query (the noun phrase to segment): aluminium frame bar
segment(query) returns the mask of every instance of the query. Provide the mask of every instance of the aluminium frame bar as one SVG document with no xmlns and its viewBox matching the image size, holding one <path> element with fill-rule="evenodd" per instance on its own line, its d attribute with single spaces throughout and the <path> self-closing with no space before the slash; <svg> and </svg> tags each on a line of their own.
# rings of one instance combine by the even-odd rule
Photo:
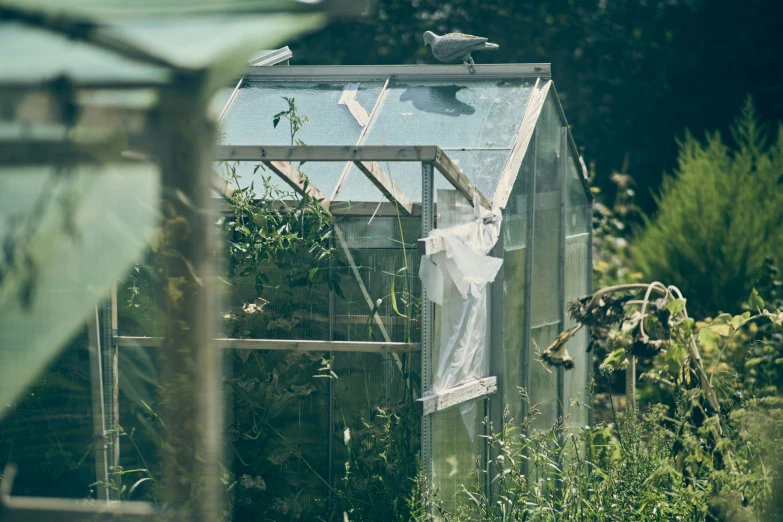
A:
<svg viewBox="0 0 783 522">
<path fill-rule="evenodd" d="M 533 262 L 535 251 L 535 199 L 537 168 L 537 158 L 539 135 L 539 126 L 534 126 L 529 148 L 532 155 L 532 171 L 528 182 L 527 205 L 528 218 L 526 234 L 525 273 L 523 321 L 522 363 L 521 374 L 522 386 L 528 393 L 527 407 L 530 408 L 529 393 L 531 380 L 532 328 L 532 290 Z M 529 460 L 525 459 L 522 465 L 524 474 L 529 477 Z M 528 411 L 522 411 L 520 415 L 527 415 Z"/>
<path fill-rule="evenodd" d="M 566 329 L 566 305 L 565 301 L 566 283 L 566 206 L 568 177 L 567 172 L 567 149 L 568 126 L 560 126 L 560 156 L 557 166 L 557 175 L 560 181 L 560 202 L 559 209 L 560 215 L 558 237 L 559 260 L 558 275 L 559 282 L 558 303 L 560 322 L 559 335 Z M 561 366 L 557 367 L 557 418 L 564 421 L 565 411 L 565 369 Z"/>
<path fill-rule="evenodd" d="M 421 306 L 421 344 L 422 348 L 421 361 L 421 372 L 420 379 L 422 396 L 430 394 L 432 390 L 433 378 L 433 357 L 435 310 L 434 303 L 429 299 L 426 285 L 422 285 Z M 424 162 L 422 166 L 422 203 L 421 226 L 422 236 L 427 238 L 435 226 L 434 205 L 434 164 Z M 421 443 L 421 461 L 425 478 L 431 483 L 433 478 L 433 415 L 423 415 L 422 420 Z"/>
<path fill-rule="evenodd" d="M 216 338 L 212 343 L 216 348 L 223 349 L 273 350 L 308 351 L 359 352 L 374 353 L 406 353 L 421 351 L 421 344 L 417 343 L 387 342 L 334 341 L 294 340 L 248 339 Z M 161 347 L 164 338 L 157 337 L 114 336 L 113 341 L 116 346 L 123 347 Z"/>
<path fill-rule="evenodd" d="M 107 440 L 104 398 L 104 391 L 100 329 L 100 322 L 97 305 L 91 311 L 87 321 L 92 413 L 93 435 L 93 451 L 95 462 L 98 501 L 109 502 L 108 448 Z"/>
</svg>

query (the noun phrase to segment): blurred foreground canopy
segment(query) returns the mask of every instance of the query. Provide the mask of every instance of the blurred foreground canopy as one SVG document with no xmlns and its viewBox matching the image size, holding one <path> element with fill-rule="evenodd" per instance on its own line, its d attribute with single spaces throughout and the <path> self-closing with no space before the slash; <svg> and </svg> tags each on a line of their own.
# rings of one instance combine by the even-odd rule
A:
<svg viewBox="0 0 783 522">
<path fill-rule="evenodd" d="M 323 26 L 329 16 L 349 14 L 353 2 L 346 0 L 69 0 L 0 0 L 0 147 L 0 416 L 77 330 L 96 304 L 107 297 L 110 286 L 138 260 L 156 234 L 162 184 L 154 142 L 166 130 L 156 127 L 161 100 L 176 99 L 179 78 L 197 78 L 198 92 L 181 93 L 199 98 L 206 119 L 207 100 L 243 72 L 252 54 Z M 122 160 L 130 151 L 143 153 L 133 162 Z"/>
</svg>

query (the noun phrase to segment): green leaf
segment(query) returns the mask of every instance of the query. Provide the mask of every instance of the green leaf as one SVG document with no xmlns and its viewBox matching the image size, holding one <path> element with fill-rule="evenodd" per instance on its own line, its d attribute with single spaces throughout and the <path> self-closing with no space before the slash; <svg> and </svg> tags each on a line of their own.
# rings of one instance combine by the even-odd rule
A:
<svg viewBox="0 0 783 522">
<path fill-rule="evenodd" d="M 736 330 L 737 329 L 741 326 L 744 321 L 743 317 L 739 315 L 737 315 L 732 318 L 731 322 L 731 326 Z"/>
<path fill-rule="evenodd" d="M 404 315 L 399 312 L 397 302 L 395 288 L 396 277 L 392 279 L 391 288 L 391 295 L 392 307 L 394 311 L 398 316 L 405 317 Z"/>
<path fill-rule="evenodd" d="M 741 316 L 744 322 L 745 321 L 749 319 L 751 315 L 751 313 L 750 311 L 746 311 L 741 314 Z"/>
<path fill-rule="evenodd" d="M 666 309 L 673 315 L 681 312 L 685 309 L 686 301 L 685 299 L 676 299 L 671 301 L 666 305 Z"/>
<path fill-rule="evenodd" d="M 726 324 L 711 324 L 709 327 L 710 330 L 716 334 L 721 336 L 726 337 L 730 335 L 730 325 Z"/>
<path fill-rule="evenodd" d="M 668 370 L 673 376 L 678 374 L 687 355 L 685 348 L 676 344 L 672 344 L 667 350 L 665 360 Z"/>
<path fill-rule="evenodd" d="M 717 346 L 718 342 L 715 333 L 708 328 L 703 328 L 699 331 L 698 338 L 699 342 L 703 347 L 712 349 L 717 350 Z"/>
<path fill-rule="evenodd" d="M 626 350 L 622 348 L 619 348 L 610 353 L 601 364 L 601 368 L 604 369 L 615 370 L 624 368 L 627 363 L 626 359 L 627 355 Z"/>
<path fill-rule="evenodd" d="M 719 315 L 711 322 L 711 325 L 726 324 L 730 324 L 732 317 L 729 313 L 723 313 Z"/>
<path fill-rule="evenodd" d="M 748 301 L 748 305 L 751 310 L 756 310 L 760 312 L 765 306 L 765 302 L 760 296 L 755 288 L 753 288 L 750 296 Z"/>
<path fill-rule="evenodd" d="M 683 329 L 683 331 L 686 337 L 691 335 L 695 322 L 696 321 L 692 318 L 686 318 L 682 320 L 681 325 Z"/>
</svg>

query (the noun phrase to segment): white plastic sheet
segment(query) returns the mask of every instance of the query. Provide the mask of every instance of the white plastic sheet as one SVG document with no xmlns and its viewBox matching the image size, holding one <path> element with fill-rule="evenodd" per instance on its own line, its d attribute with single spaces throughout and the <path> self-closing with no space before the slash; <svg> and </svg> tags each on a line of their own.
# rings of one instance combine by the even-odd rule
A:
<svg viewBox="0 0 783 522">
<path fill-rule="evenodd" d="M 467 382 L 486 376 L 488 365 L 488 321 L 489 283 L 493 281 L 502 264 L 502 260 L 488 255 L 497 241 L 502 219 L 500 209 L 487 210 L 481 207 L 476 197 L 474 201 L 475 219 L 468 223 L 444 229 L 433 230 L 429 237 L 442 239 L 445 249 L 422 260 L 419 275 L 430 299 L 440 306 L 438 317 L 440 332 L 440 338 L 437 362 L 433 377 L 433 391 L 437 393 Z M 459 405 L 463 421 L 473 441 L 475 434 L 476 401 Z"/>
</svg>

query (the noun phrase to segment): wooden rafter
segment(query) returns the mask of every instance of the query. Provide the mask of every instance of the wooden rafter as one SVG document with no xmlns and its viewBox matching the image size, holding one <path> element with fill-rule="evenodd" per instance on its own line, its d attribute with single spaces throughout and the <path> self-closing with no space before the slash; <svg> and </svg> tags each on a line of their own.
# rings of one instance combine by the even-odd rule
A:
<svg viewBox="0 0 783 522">
<path fill-rule="evenodd" d="M 406 215 L 412 215 L 413 203 L 409 196 L 397 185 L 393 181 L 390 176 L 386 173 L 378 163 L 371 161 L 356 161 L 354 163 L 363 174 L 391 201 L 396 203 L 404 210 Z"/>
<path fill-rule="evenodd" d="M 285 161 L 263 161 L 264 164 L 297 192 L 302 195 L 306 194 L 316 199 L 325 210 L 329 210 L 330 201 L 316 186 L 308 182 L 305 187 L 305 178 L 303 174 L 289 163 Z"/>
<path fill-rule="evenodd" d="M 436 157 L 434 161 L 435 168 L 461 193 L 472 203 L 474 195 L 478 195 L 480 205 L 486 208 L 490 208 L 490 204 L 487 199 L 474 184 L 470 182 L 460 169 L 451 160 L 439 147 L 436 152 Z"/>
</svg>

